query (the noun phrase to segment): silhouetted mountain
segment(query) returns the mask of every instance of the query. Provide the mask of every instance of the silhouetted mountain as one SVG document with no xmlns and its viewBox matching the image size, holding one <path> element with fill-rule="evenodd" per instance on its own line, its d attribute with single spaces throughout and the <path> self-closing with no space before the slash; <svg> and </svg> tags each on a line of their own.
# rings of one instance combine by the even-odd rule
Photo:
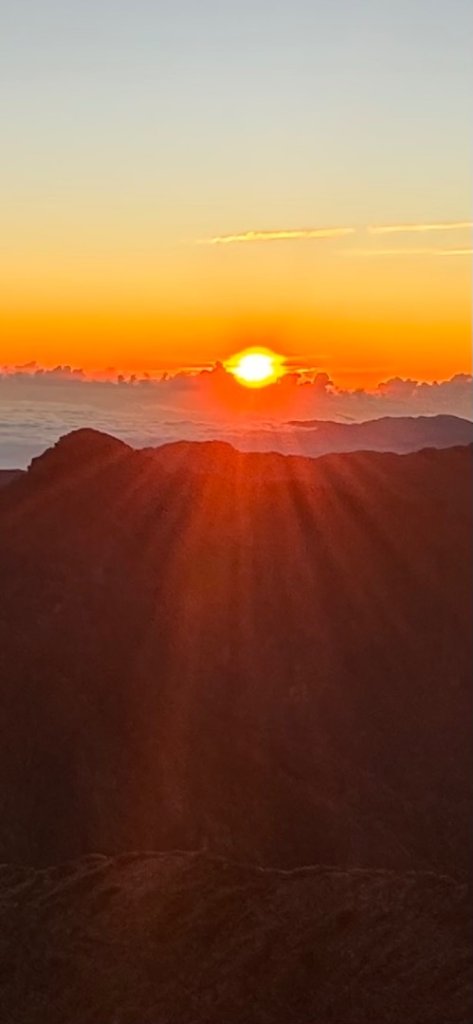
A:
<svg viewBox="0 0 473 1024">
<path fill-rule="evenodd" d="M 428 450 L 411 455 L 365 454 L 329 456 L 316 460 L 237 452 L 225 444 L 180 444 L 142 453 L 95 431 L 76 431 L 32 463 L 30 470 L 0 492 L 0 758 L 1 858 L 43 864 L 92 851 L 113 852 L 134 848 L 208 848 L 245 860 L 287 866 L 314 862 L 459 870 L 468 864 L 471 788 L 472 449 Z"/>
<path fill-rule="evenodd" d="M 473 440 L 473 424 L 470 420 L 448 415 L 400 417 L 385 417 L 359 423 L 322 420 L 292 420 L 281 429 L 249 429 L 230 438 L 234 444 L 242 450 L 253 451 L 280 451 L 286 454 L 299 454 L 309 458 L 332 453 L 346 453 L 365 450 L 403 454 L 420 450 L 427 447 L 444 448 L 471 444 Z"/>
<path fill-rule="evenodd" d="M 472 974 L 470 965 L 471 937 L 466 886 L 435 874 L 350 871 L 322 868 L 285 873 L 247 868 L 204 855 L 171 854 L 146 856 L 131 855 L 112 860 L 97 856 L 40 872 L 5 867 L 0 870 L 0 947 L 3 972 L 0 999 L 0 1019 L 17 1024 L 99 1024 L 306 1024 L 468 1024 L 473 1018 Z"/>
</svg>

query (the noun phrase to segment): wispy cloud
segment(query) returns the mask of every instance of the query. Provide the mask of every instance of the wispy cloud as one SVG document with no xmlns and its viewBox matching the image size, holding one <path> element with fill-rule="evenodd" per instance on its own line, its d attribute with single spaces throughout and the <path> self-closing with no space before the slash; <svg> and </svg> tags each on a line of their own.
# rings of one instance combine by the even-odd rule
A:
<svg viewBox="0 0 473 1024">
<path fill-rule="evenodd" d="M 252 230 L 237 234 L 222 235 L 200 240 L 198 244 L 211 245 L 227 245 L 245 243 L 323 239 L 335 239 L 354 234 L 356 229 L 351 227 L 316 228 L 287 229 L 277 230 Z"/>
<path fill-rule="evenodd" d="M 450 231 L 471 229 L 473 226 L 473 221 L 460 221 L 456 222 L 420 223 L 385 225 L 369 225 L 367 229 L 369 234 L 378 235 L 404 233 L 423 233 L 443 231 Z"/>
<path fill-rule="evenodd" d="M 460 249 L 456 249 L 440 250 L 435 254 L 442 256 L 469 256 L 473 255 L 473 248 L 464 248 Z"/>
<path fill-rule="evenodd" d="M 447 249 L 431 247 L 401 247 L 380 249 L 374 248 L 354 248 L 345 250 L 345 255 L 351 255 L 367 257 L 406 257 L 429 256 L 435 257 L 464 256 L 471 256 L 473 253 L 473 248 L 451 249 Z"/>
<path fill-rule="evenodd" d="M 334 240 L 349 236 L 366 234 L 375 236 L 405 234 L 426 234 L 436 232 L 449 232 L 473 229 L 473 221 L 452 221 L 448 222 L 424 223 L 406 223 L 385 225 L 351 226 L 318 227 L 293 229 L 288 228 L 265 230 L 249 230 L 239 233 L 219 235 L 208 238 L 199 239 L 196 244 L 212 246 L 267 242 L 318 240 Z M 421 255 L 430 253 L 437 255 L 468 255 L 471 249 L 439 250 L 429 249 L 391 250 L 378 250 L 377 255 Z M 367 254 L 374 251 L 366 250 Z"/>
</svg>

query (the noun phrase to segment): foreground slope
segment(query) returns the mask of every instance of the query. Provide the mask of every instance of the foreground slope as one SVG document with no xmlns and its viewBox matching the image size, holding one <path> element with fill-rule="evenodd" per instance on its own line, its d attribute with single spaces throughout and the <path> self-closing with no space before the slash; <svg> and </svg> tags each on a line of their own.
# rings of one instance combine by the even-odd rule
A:
<svg viewBox="0 0 473 1024">
<path fill-rule="evenodd" d="M 341 870 L 321 868 L 285 873 L 253 869 L 201 855 L 166 854 L 109 859 L 97 857 L 43 871 L 0 868 L 0 949 L 3 968 L 0 1002 L 0 1019 L 18 1024 L 197 1024 L 306 1024 L 459 1024 L 469 1024 L 473 1016 L 470 952 L 471 936 L 465 886 L 434 874 Z"/>
<path fill-rule="evenodd" d="M 149 848 L 208 848 L 243 859 L 282 867 L 315 862 L 463 871 L 469 862 L 470 826 L 472 522 L 471 449 L 429 450 L 406 456 L 368 453 L 311 460 L 264 454 L 244 455 L 223 444 L 180 444 L 142 453 L 95 431 L 76 431 L 35 461 L 28 472 L 0 492 L 0 854 L 3 859 L 45 864 L 89 852 Z"/>
</svg>

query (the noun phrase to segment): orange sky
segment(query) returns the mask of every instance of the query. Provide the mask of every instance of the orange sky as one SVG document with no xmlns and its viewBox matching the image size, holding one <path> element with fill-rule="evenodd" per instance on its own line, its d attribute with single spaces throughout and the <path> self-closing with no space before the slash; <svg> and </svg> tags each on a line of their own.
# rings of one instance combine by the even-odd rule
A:
<svg viewBox="0 0 473 1024">
<path fill-rule="evenodd" d="M 353 4 L 352 0 L 293 0 L 243 0 L 237 5 L 222 5 L 220 0 L 176 0 L 175 4 L 70 1 L 64 8 L 53 0 L 5 4 L 3 77 L 8 101 L 0 182 L 4 205 L 0 251 L 0 363 L 70 364 L 92 370 L 114 365 L 119 371 L 155 372 L 208 365 L 250 345 L 268 345 L 287 356 L 292 365 L 327 370 L 340 385 L 368 385 L 396 374 L 430 380 L 470 370 L 471 190 L 467 132 L 471 76 L 469 12 L 463 0 L 433 7 L 429 0 Z"/>
<path fill-rule="evenodd" d="M 101 258 L 73 249 L 58 251 L 51 242 L 43 253 L 22 251 L 5 262 L 2 275 L 7 284 L 0 314 L 3 362 L 14 364 L 34 359 L 45 366 L 66 362 L 90 370 L 113 366 L 122 371 L 154 371 L 206 365 L 250 344 L 266 344 L 287 356 L 294 365 L 326 368 L 339 382 L 366 385 L 396 373 L 422 379 L 445 378 L 470 368 L 470 259 L 461 251 L 469 241 L 466 229 L 447 229 L 432 240 L 415 234 L 373 237 L 360 227 L 354 235 L 336 240 L 287 240 L 205 246 L 184 242 L 178 246 L 160 247 L 153 255 L 107 252 Z"/>
</svg>

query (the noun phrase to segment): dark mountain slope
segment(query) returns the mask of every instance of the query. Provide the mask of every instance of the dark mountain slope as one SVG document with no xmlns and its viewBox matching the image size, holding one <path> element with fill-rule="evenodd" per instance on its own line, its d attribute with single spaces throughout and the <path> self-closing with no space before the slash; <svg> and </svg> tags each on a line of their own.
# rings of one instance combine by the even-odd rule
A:
<svg viewBox="0 0 473 1024">
<path fill-rule="evenodd" d="M 178 445 L 141 453 L 94 431 L 76 431 L 34 462 L 29 472 L 0 493 L 0 856 L 43 864 L 90 851 L 207 846 L 240 858 L 281 865 L 322 862 L 461 870 L 468 864 L 470 831 L 472 519 L 471 449 L 428 450 L 408 456 L 364 454 L 308 460 L 269 455 L 243 455 L 224 445 Z"/>
<path fill-rule="evenodd" d="M 472 980 L 470 966 L 471 933 L 466 888 L 444 877 L 430 874 L 348 871 L 320 868 L 287 873 L 261 871 L 202 856 L 171 854 L 123 857 L 112 861 L 98 857 L 41 872 L 7 868 L 0 869 L 0 947 L 3 969 L 0 1003 L 1 1020 L 22 1024 L 228 1024 L 380 1024 L 469 1024 L 473 1016 Z"/>
<path fill-rule="evenodd" d="M 19 469 L 0 469 L 0 488 L 4 487 L 20 477 L 22 475 L 23 471 Z"/>
</svg>

